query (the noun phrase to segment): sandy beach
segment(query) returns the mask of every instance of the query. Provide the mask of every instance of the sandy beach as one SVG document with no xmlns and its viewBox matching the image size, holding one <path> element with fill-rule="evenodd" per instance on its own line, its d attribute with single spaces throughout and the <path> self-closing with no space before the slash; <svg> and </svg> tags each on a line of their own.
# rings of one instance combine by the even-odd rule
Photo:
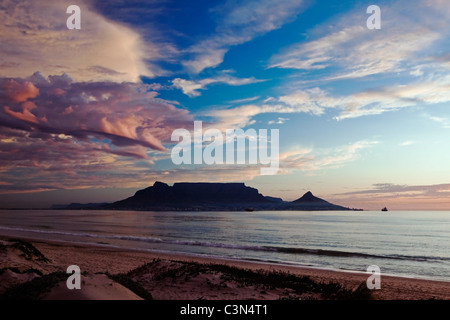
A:
<svg viewBox="0 0 450 320">
<path fill-rule="evenodd" d="M 450 299 L 450 282 L 387 276 L 381 276 L 381 290 L 368 290 L 366 286 L 368 274 L 362 273 L 326 270 L 303 267 L 182 255 L 135 251 L 103 247 L 28 240 L 24 241 L 4 238 L 0 241 L 0 296 L 4 299 L 22 299 L 21 294 L 32 281 L 46 283 L 30 299 L 138 300 L 143 298 L 158 300 L 274 300 L 285 299 L 294 300 L 363 299 L 386 300 L 407 300 Z M 69 265 L 78 265 L 81 271 L 82 290 L 68 290 L 66 284 L 67 277 L 66 270 Z"/>
</svg>

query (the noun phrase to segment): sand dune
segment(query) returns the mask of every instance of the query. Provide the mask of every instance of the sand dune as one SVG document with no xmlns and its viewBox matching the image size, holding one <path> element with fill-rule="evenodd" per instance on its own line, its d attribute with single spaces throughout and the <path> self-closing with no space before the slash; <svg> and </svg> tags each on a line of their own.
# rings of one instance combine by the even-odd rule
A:
<svg viewBox="0 0 450 320">
<path fill-rule="evenodd" d="M 82 276 L 81 289 L 74 289 L 70 290 L 68 289 L 65 281 L 60 282 L 52 288 L 49 292 L 42 295 L 40 299 L 47 300 L 142 300 L 142 298 L 123 286 L 112 280 L 103 274 L 88 274 Z"/>
</svg>

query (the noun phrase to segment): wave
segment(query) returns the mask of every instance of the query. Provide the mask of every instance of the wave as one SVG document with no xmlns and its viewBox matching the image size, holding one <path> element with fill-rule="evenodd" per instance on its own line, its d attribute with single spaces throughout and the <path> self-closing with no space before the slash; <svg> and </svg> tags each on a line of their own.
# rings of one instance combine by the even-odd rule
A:
<svg viewBox="0 0 450 320">
<path fill-rule="evenodd" d="M 0 230 L 16 231 L 33 233 L 52 234 L 68 236 L 84 237 L 93 238 L 113 239 L 122 240 L 129 240 L 138 241 L 151 242 L 160 243 L 164 241 L 159 238 L 125 235 L 101 235 L 86 233 L 77 233 L 71 232 L 55 231 L 35 229 L 29 229 L 9 227 L 0 226 Z"/>
<path fill-rule="evenodd" d="M 323 256 L 349 258 L 391 259 L 396 260 L 423 261 L 450 261 L 450 258 L 445 257 L 425 256 L 400 255 L 394 254 L 389 255 L 377 254 L 369 254 L 365 253 L 335 250 L 276 246 L 260 246 L 222 243 L 206 241 L 184 240 L 175 240 L 163 239 L 155 237 L 124 235 L 106 235 L 86 233 L 69 232 L 37 229 L 30 229 L 11 227 L 0 226 L 0 230 L 18 231 L 22 232 L 48 234 L 53 234 L 66 236 L 104 239 L 123 240 L 127 240 L 151 243 L 156 243 L 172 245 L 189 246 L 195 246 L 250 251 L 276 252 L 278 253 Z"/>
<path fill-rule="evenodd" d="M 425 256 L 390 255 L 364 254 L 366 253 L 332 250 L 288 247 L 274 246 L 262 246 L 240 245 L 219 243 L 200 241 L 183 241 L 176 240 L 172 241 L 164 241 L 164 243 L 198 246 L 222 248 L 242 250 L 259 251 L 274 252 L 290 254 L 302 254 L 324 256 L 339 257 L 370 258 L 404 260 L 424 261 L 439 260 L 446 260 L 450 261 L 450 258 L 441 257 Z"/>
</svg>

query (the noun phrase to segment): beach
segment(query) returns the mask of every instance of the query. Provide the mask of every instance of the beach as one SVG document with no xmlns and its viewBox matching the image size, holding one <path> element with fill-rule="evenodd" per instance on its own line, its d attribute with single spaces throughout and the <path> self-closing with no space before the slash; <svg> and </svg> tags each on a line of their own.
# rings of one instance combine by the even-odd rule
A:
<svg viewBox="0 0 450 320">
<path fill-rule="evenodd" d="M 32 298 L 37 299 L 133 300 L 144 299 L 141 295 L 121 284 L 128 282 L 138 285 L 140 290 L 144 289 L 149 295 L 145 297 L 155 300 L 274 300 L 286 299 L 295 300 L 353 299 L 394 300 L 407 300 L 450 299 L 450 282 L 381 275 L 381 290 L 368 290 L 365 283 L 370 274 L 286 265 L 178 254 L 140 251 L 107 247 L 35 240 L 20 241 L 2 237 L 0 255 L 0 294 L 6 294 L 11 288 L 48 275 L 58 275 L 58 281 Z M 66 280 L 70 275 L 64 274 L 69 265 L 77 265 L 81 270 L 82 290 L 67 290 Z M 19 298 L 16 294 L 8 297 Z"/>
</svg>

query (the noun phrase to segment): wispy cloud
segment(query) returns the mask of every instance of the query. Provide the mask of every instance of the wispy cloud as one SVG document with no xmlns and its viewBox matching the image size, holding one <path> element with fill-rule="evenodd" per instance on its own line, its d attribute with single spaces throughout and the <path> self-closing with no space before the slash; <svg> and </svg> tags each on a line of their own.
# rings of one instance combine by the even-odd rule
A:
<svg viewBox="0 0 450 320">
<path fill-rule="evenodd" d="M 399 143 L 399 146 L 404 147 L 409 146 L 415 144 L 415 142 L 413 141 L 406 141 Z"/>
<path fill-rule="evenodd" d="M 312 89 L 298 90 L 290 94 L 284 95 L 277 98 L 271 97 L 267 99 L 261 104 L 249 104 L 227 109 L 218 109 L 209 111 L 206 115 L 214 118 L 218 123 L 231 127 L 245 127 L 254 123 L 254 117 L 261 114 L 267 114 L 271 113 L 276 114 L 306 113 L 311 115 L 320 116 L 325 113 L 326 109 L 331 108 L 337 109 L 342 108 L 346 108 L 347 102 L 350 98 L 346 97 L 334 97 L 325 91 L 319 88 L 310 88 Z"/>
<path fill-rule="evenodd" d="M 284 124 L 287 120 L 288 122 L 289 118 L 278 117 L 278 119 L 276 120 L 272 120 L 268 121 L 269 126 L 270 125 L 275 124 Z"/>
<path fill-rule="evenodd" d="M 430 114 L 427 118 L 442 125 L 443 128 L 450 128 L 450 119 L 445 117 L 431 116 Z"/>
<path fill-rule="evenodd" d="M 305 0 L 289 0 L 276 2 L 271 0 L 249 0 L 238 2 L 232 0 L 228 0 L 225 4 L 212 10 L 213 13 L 219 17 L 215 33 L 186 50 L 192 57 L 184 61 L 183 64 L 190 72 L 199 73 L 206 68 L 215 67 L 221 64 L 227 51 L 232 47 L 249 41 L 268 32 L 279 28 L 296 17 L 304 5 Z"/>
<path fill-rule="evenodd" d="M 230 101 L 227 103 L 234 104 L 240 104 L 254 101 L 260 99 L 260 96 L 254 96 L 256 97 L 252 97 L 240 99 Z"/>
<path fill-rule="evenodd" d="M 440 38 L 438 33 L 428 30 L 417 30 L 413 32 L 381 33 L 376 36 L 364 27 L 360 26 L 346 27 L 340 31 L 311 42 L 294 46 L 285 53 L 272 57 L 270 67 L 289 69 L 310 70 L 324 69 L 332 66 L 340 68 L 340 72 L 327 78 L 329 80 L 352 78 L 359 78 L 371 75 L 398 71 L 415 56 L 417 49 L 427 47 Z"/>
<path fill-rule="evenodd" d="M 322 115 L 327 108 L 337 108 L 343 99 L 341 98 L 333 98 L 328 93 L 321 89 L 316 87 L 316 88 L 295 91 L 291 94 L 285 95 L 273 100 L 278 104 L 277 108 L 278 112 L 291 113 L 307 113 L 318 116 Z"/>
<path fill-rule="evenodd" d="M 372 90 L 368 90 L 357 93 L 345 98 L 340 98 L 340 103 L 336 105 L 342 110 L 341 114 L 335 118 L 340 120 L 368 115 L 381 114 L 385 112 L 397 110 L 401 108 L 410 107 L 420 105 L 429 105 L 446 102 L 450 101 L 450 77 L 446 76 L 444 77 L 438 77 L 432 80 L 416 82 L 405 85 L 396 85 Z"/>
<path fill-rule="evenodd" d="M 234 108 L 222 109 L 217 109 L 205 112 L 201 115 L 211 117 L 215 127 L 221 130 L 236 128 L 244 128 L 256 122 L 252 118 L 257 115 L 262 113 L 261 107 L 253 104 L 248 104 L 250 105 L 245 105 Z"/>
<path fill-rule="evenodd" d="M 240 78 L 229 75 L 214 76 L 216 77 L 207 78 L 199 80 L 188 80 L 179 78 L 175 78 L 172 82 L 174 87 L 182 90 L 184 94 L 188 95 L 190 97 L 196 97 L 201 95 L 200 90 L 204 90 L 208 86 L 214 84 L 225 84 L 233 86 L 237 86 L 244 85 L 261 82 L 266 80 L 258 80 L 253 77 L 249 78 Z"/>
<path fill-rule="evenodd" d="M 381 197 L 385 198 L 387 196 L 394 198 L 399 196 L 406 197 L 411 197 L 413 198 L 419 195 L 434 197 L 438 196 L 443 197 L 450 197 L 450 184 L 421 185 L 401 185 L 389 183 L 377 183 L 379 184 L 374 184 L 372 189 L 360 190 L 349 192 L 336 194 L 339 195 L 369 195 Z"/>
<path fill-rule="evenodd" d="M 338 147 L 327 149 L 301 148 L 295 148 L 290 151 L 286 152 L 280 154 L 280 167 L 283 169 L 298 169 L 304 171 L 314 171 L 323 170 L 329 168 L 338 168 L 361 157 L 361 151 L 374 146 L 380 142 L 374 141 L 365 141 L 365 140 Z"/>
<path fill-rule="evenodd" d="M 418 76 L 423 74 L 417 67 L 417 65 L 430 63 L 426 53 L 433 49 L 432 46 L 448 36 L 448 19 L 442 16 L 441 5 L 439 1 L 416 1 L 413 9 L 409 4 L 408 14 L 403 14 L 404 8 L 409 3 L 404 0 L 382 5 L 382 16 L 383 26 L 381 30 L 374 31 L 366 29 L 365 20 L 360 18 L 365 11 L 359 6 L 353 11 L 340 16 L 337 21 L 332 21 L 322 25 L 311 31 L 312 36 L 316 35 L 314 40 L 305 41 L 292 45 L 280 53 L 273 56 L 269 62 L 269 68 L 277 68 L 307 70 L 327 69 L 328 73 L 322 73 L 325 80 L 333 80 L 365 77 L 371 75 L 397 72 L 414 69 L 414 74 Z M 329 28 L 330 23 L 334 28 Z M 433 23 L 430 18 L 434 18 Z"/>
<path fill-rule="evenodd" d="M 402 185 L 390 183 L 378 183 L 367 189 L 362 189 L 330 195 L 330 199 L 345 204 L 362 207 L 365 209 L 374 209 L 378 210 L 387 205 L 389 209 L 412 210 L 450 210 L 450 184 L 411 185 Z"/>
<path fill-rule="evenodd" d="M 334 119 L 339 121 L 346 119 L 372 115 L 376 115 L 418 105 L 431 105 L 450 101 L 450 76 L 438 76 L 433 79 L 413 82 L 406 85 L 396 85 L 363 91 L 344 96 L 334 95 L 318 87 L 293 91 L 293 92 L 276 98 L 272 97 L 262 104 L 252 104 L 226 109 L 209 111 L 208 115 L 216 118 L 218 122 L 233 126 L 240 126 L 244 127 L 252 123 L 254 117 L 260 114 L 272 113 L 276 114 L 305 113 L 320 117 L 325 114 L 327 110 L 333 109 L 340 112 Z M 430 117 L 431 120 L 438 122 L 445 126 L 449 124 L 444 117 Z"/>
</svg>

